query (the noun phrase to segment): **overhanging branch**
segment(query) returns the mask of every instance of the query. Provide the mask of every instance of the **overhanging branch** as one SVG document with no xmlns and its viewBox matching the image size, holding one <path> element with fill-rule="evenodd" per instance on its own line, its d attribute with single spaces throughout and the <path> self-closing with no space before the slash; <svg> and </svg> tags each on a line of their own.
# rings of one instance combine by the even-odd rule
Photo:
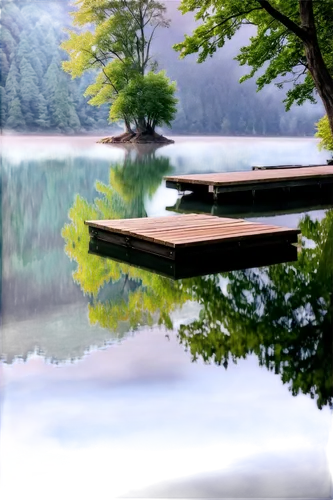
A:
<svg viewBox="0 0 333 500">
<path fill-rule="evenodd" d="M 257 0 L 261 7 L 267 11 L 271 16 L 282 24 L 292 32 L 305 43 L 307 40 L 307 35 L 306 31 L 297 24 L 274 7 L 272 6 L 268 0 Z"/>
<path fill-rule="evenodd" d="M 210 33 L 210 32 L 214 30 L 218 27 L 222 26 L 232 19 L 237 18 L 240 16 L 245 16 L 249 14 L 254 11 L 258 10 L 262 10 L 262 7 L 255 7 L 257 8 L 248 9 L 248 10 L 236 13 L 224 18 L 219 22 L 215 24 L 215 25 L 204 33 L 204 35 L 206 35 Z"/>
<path fill-rule="evenodd" d="M 98 57 L 95 53 L 93 53 L 86 49 L 82 48 L 80 49 L 90 54 L 95 60 L 95 62 L 99 62 L 102 66 L 102 71 L 105 77 L 109 82 L 109 83 L 117 94 L 118 94 L 118 91 L 114 84 L 105 71 L 105 68 L 106 66 L 103 60 Z M 92 64 L 94 64 L 93 62 Z"/>
</svg>

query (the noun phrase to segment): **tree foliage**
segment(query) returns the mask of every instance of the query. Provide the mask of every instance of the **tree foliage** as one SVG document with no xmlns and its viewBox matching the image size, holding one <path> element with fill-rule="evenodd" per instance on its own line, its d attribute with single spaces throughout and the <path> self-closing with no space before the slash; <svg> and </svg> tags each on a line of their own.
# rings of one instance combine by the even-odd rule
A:
<svg viewBox="0 0 333 500">
<path fill-rule="evenodd" d="M 68 26 L 69 20 L 66 2 L 35 3 L 31 5 L 4 0 L 0 22 L 1 35 L 0 46 L 0 71 L 1 125 L 3 129 L 19 132 L 75 133 L 100 132 L 106 133 L 108 128 L 109 104 L 102 104 L 110 101 L 111 86 L 103 84 L 104 73 L 85 72 L 82 77 L 72 78 L 61 70 L 61 63 L 68 55 L 58 47 L 66 35 L 58 26 Z M 160 66 L 166 69 L 171 79 L 177 81 L 179 102 L 175 119 L 172 123 L 172 128 L 175 133 L 238 135 L 312 135 L 315 131 L 313 124 L 320 118 L 321 111 L 315 107 L 294 108 L 289 114 L 285 113 L 277 95 L 269 91 L 256 94 L 253 80 L 249 80 L 239 87 L 232 83 L 238 79 L 238 69 L 235 61 L 227 59 L 223 51 L 205 63 L 205 72 L 191 57 L 180 62 L 171 47 L 178 37 L 176 31 L 162 30 L 152 42 L 151 51 L 158 53 Z M 117 66 L 114 59 L 112 66 L 112 79 L 123 78 L 122 62 Z M 22 76 L 20 70 L 22 57 L 32 68 Z M 175 14 L 171 13 L 175 30 L 184 30 Z M 38 90 L 37 103 L 32 97 L 36 97 L 35 84 Z M 95 106 L 87 105 L 89 97 Z M 25 96 L 24 103 L 21 94 L 21 88 Z"/>
<path fill-rule="evenodd" d="M 307 100 L 314 102 L 318 92 L 326 110 L 333 135 L 333 65 L 332 61 L 333 47 L 332 31 L 333 1 L 314 2 L 310 0 L 300 0 L 296 1 L 284 0 L 209 0 L 202 2 L 198 0 L 182 0 L 180 8 L 182 12 L 196 11 L 196 19 L 201 22 L 190 37 L 186 35 L 184 41 L 175 45 L 175 49 L 181 52 L 181 57 L 198 52 L 198 61 L 201 62 L 225 45 L 226 41 L 232 38 L 243 25 L 255 25 L 256 33 L 251 37 L 248 45 L 241 48 L 237 58 L 241 65 L 246 65 L 251 68 L 249 73 L 240 80 L 243 81 L 251 77 L 260 70 L 257 85 L 258 90 L 273 82 L 280 88 L 288 84 L 285 102 L 287 110 L 294 103 L 301 104 Z"/>
<path fill-rule="evenodd" d="M 177 110 L 176 106 L 177 100 L 174 96 L 176 89 L 175 83 L 170 83 L 164 72 L 155 73 L 150 72 L 146 75 L 137 77 L 131 80 L 127 86 L 120 91 L 117 98 L 111 108 L 110 113 L 110 120 L 117 121 L 125 117 L 128 122 L 139 124 L 145 122 L 148 129 L 154 130 L 156 126 L 165 124 L 170 127 Z"/>
<path fill-rule="evenodd" d="M 63 69 L 74 78 L 81 76 L 84 72 L 94 69 L 98 72 L 95 83 L 86 89 L 86 95 L 93 96 L 88 103 L 99 106 L 105 103 L 111 104 L 110 117 L 111 122 L 123 119 L 129 131 L 131 123 L 141 130 L 154 130 L 155 126 L 165 123 L 169 126 L 176 113 L 175 84 L 171 84 L 163 72 L 155 74 L 157 63 L 153 59 L 151 53 L 151 45 L 156 29 L 169 26 L 169 22 L 165 17 L 165 6 L 156 0 L 100 0 L 96 2 L 89 0 L 78 0 L 75 4 L 79 10 L 72 13 L 74 24 L 80 28 L 80 32 L 68 31 L 69 39 L 62 44 L 62 48 L 69 54 L 70 60 L 63 63 Z"/>
<path fill-rule="evenodd" d="M 320 138 L 322 140 L 319 144 L 319 148 L 321 149 L 325 149 L 329 151 L 333 152 L 333 137 L 331 133 L 329 122 L 327 116 L 324 116 L 324 117 L 320 119 L 316 125 L 317 126 L 317 130 L 316 137 Z"/>
<path fill-rule="evenodd" d="M 1 127 L 8 130 L 36 132 L 40 131 L 73 133 L 105 128 L 105 121 L 107 117 L 107 110 L 102 108 L 99 113 L 87 104 L 87 100 L 82 95 L 81 87 L 82 81 L 73 82 L 61 69 L 61 63 L 64 53 L 59 50 L 59 45 L 64 36 L 59 27 L 64 15 L 63 8 L 53 2 L 34 4 L 20 3 L 4 0 L 2 8 L 0 23 L 1 34 L 0 47 L 1 74 L 0 80 L 1 102 Z M 84 78 L 86 87 L 90 82 L 89 76 Z"/>
</svg>

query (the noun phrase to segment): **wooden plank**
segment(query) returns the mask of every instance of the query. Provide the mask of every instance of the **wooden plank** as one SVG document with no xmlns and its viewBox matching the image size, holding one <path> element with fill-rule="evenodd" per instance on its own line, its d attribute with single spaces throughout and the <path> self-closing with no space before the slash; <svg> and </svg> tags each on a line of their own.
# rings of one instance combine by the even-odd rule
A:
<svg viewBox="0 0 333 500">
<path fill-rule="evenodd" d="M 202 229 L 203 225 L 198 222 L 188 224 L 187 226 L 181 226 L 179 225 L 171 226 L 154 228 L 152 225 L 149 229 L 141 228 L 134 229 L 139 235 L 140 231 L 144 231 L 144 234 L 153 234 L 162 231 L 164 235 L 174 231 L 179 232 L 183 232 L 184 230 L 191 229 L 193 232 L 197 228 Z M 204 222 L 204 228 L 208 229 L 215 227 L 227 227 L 231 225 L 239 226 L 244 224 L 244 222 L 240 220 L 233 220 L 227 223 L 222 226 L 215 221 Z"/>
<path fill-rule="evenodd" d="M 142 228 L 157 227 L 159 226 L 164 228 L 169 226 L 176 227 L 174 226 L 186 227 L 193 223 L 209 223 L 213 220 L 211 216 L 204 214 L 187 214 L 180 216 L 175 215 L 175 216 L 151 218 L 107 220 L 103 221 L 98 220 L 94 221 L 86 221 L 84 222 L 90 226 L 100 227 L 102 221 L 103 225 L 111 230 L 114 228 L 120 231 L 132 230 Z M 230 218 L 215 218 L 215 221 L 219 221 L 219 223 L 226 223 L 230 221 Z"/>
<path fill-rule="evenodd" d="M 191 237 L 187 238 L 175 238 L 169 242 L 174 243 L 175 247 L 189 246 L 193 246 L 201 244 L 205 244 L 236 240 L 240 241 L 245 238 L 254 239 L 259 238 L 265 235 L 271 235 L 274 233 L 278 233 L 282 237 L 286 237 L 293 234 L 292 230 L 286 231 L 285 232 L 278 228 L 274 229 L 270 229 L 266 231 L 262 231 L 256 233 L 252 231 L 244 231 L 240 233 L 237 232 L 223 235 L 219 234 L 212 234 L 208 235 L 202 234 L 198 235 L 197 234 L 195 238 Z M 160 241 L 156 239 L 155 242 Z"/>
<path fill-rule="evenodd" d="M 156 224 L 157 220 L 159 224 L 170 224 L 171 218 L 174 224 L 182 224 L 186 225 L 189 220 L 207 220 L 210 218 L 204 214 L 198 214 L 192 213 L 194 214 L 186 214 L 186 217 L 179 218 L 178 216 L 171 217 L 169 216 L 153 218 L 142 218 L 120 219 L 115 219 L 104 221 L 106 224 L 124 226 L 122 225 L 131 226 L 142 226 L 142 225 L 146 226 L 150 224 Z M 97 223 L 101 222 L 98 219 Z"/>
<path fill-rule="evenodd" d="M 239 232 L 244 228 L 251 228 L 252 232 L 257 229 L 260 230 L 263 224 L 256 224 L 239 219 L 220 219 L 216 217 L 206 216 L 201 218 L 201 223 L 198 221 L 187 223 L 187 225 L 177 226 L 170 225 L 166 227 L 160 227 L 158 219 L 155 219 L 155 228 L 151 222 L 143 223 L 145 219 L 141 219 L 141 226 L 146 224 L 147 230 L 143 227 L 125 231 L 120 227 L 110 227 L 109 222 L 102 225 L 108 230 L 130 235 L 134 232 L 136 237 L 144 239 L 151 239 L 154 241 L 173 242 L 176 237 L 181 239 L 190 234 L 193 240 L 200 234 L 204 233 L 208 238 L 213 232 L 222 236 L 230 231 Z M 101 223 L 94 225 L 101 228 Z M 124 221 L 124 226 L 127 227 L 127 221 Z M 171 222 L 175 217 L 170 217 Z M 274 226 L 267 226 L 269 228 Z"/>
<path fill-rule="evenodd" d="M 328 178 L 333 180 L 333 165 L 327 165 L 325 166 L 320 166 L 295 169 L 265 170 L 255 170 L 240 172 L 233 172 L 206 174 L 200 174 L 173 176 L 164 177 L 165 180 L 172 183 L 191 184 L 219 186 L 234 186 L 250 184 L 255 182 L 259 184 L 275 181 L 286 181 L 306 179 L 318 180 Z"/>
<path fill-rule="evenodd" d="M 144 228 L 160 226 L 164 228 L 177 226 L 181 227 L 188 226 L 193 223 L 198 224 L 196 223 L 205 222 L 209 224 L 211 217 L 203 214 L 185 214 L 183 220 L 176 216 L 172 217 L 159 217 L 155 219 L 137 219 L 115 220 L 109 220 L 103 221 L 103 225 L 111 231 L 115 230 L 123 233 L 144 227 Z M 92 227 L 100 227 L 101 220 L 93 221 L 86 221 L 85 223 Z M 227 221 L 231 219 L 220 218 L 221 221 Z M 143 220 L 147 222 L 142 223 Z"/>
<path fill-rule="evenodd" d="M 238 227 L 232 227 L 227 229 L 229 230 L 224 230 L 220 228 L 215 228 L 209 231 L 205 229 L 197 230 L 194 232 L 187 231 L 182 234 L 176 233 L 165 236 L 166 241 L 184 240 L 190 238 L 194 240 L 202 234 L 208 238 L 215 236 L 221 236 L 221 238 L 228 237 L 229 235 L 246 233 L 247 234 L 259 234 L 263 232 L 272 232 L 276 230 L 281 232 L 281 228 L 270 226 L 266 227 L 258 224 L 258 225 Z M 157 233 L 159 234 L 152 236 L 158 238 L 161 233 Z"/>
</svg>

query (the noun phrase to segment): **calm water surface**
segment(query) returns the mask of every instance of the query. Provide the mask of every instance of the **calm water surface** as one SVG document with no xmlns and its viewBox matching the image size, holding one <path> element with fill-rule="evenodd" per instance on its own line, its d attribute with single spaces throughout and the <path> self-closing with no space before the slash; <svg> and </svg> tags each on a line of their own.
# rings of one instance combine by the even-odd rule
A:
<svg viewBox="0 0 333 500">
<path fill-rule="evenodd" d="M 298 261 L 177 281 L 90 254 L 85 219 L 138 217 L 170 215 L 183 208 L 176 191 L 166 189 L 162 177 L 169 174 L 249 170 L 253 164 L 325 163 L 327 155 L 318 152 L 314 139 L 180 138 L 172 145 L 155 150 L 129 149 L 95 144 L 95 138 L 2 138 L 2 174 L 1 385 L 0 425 L 1 497 L 6 500 L 28 499 L 106 499 L 115 498 L 296 498 L 327 499 L 332 497 L 332 359 L 333 209 L 328 206 L 289 209 L 290 213 L 263 211 L 248 217 L 303 230 Z"/>
</svg>

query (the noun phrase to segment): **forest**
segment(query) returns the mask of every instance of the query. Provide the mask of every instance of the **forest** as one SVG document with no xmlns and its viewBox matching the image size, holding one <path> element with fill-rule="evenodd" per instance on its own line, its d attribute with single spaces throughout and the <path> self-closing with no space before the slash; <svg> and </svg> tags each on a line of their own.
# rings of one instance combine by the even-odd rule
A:
<svg viewBox="0 0 333 500">
<path fill-rule="evenodd" d="M 0 83 L 1 111 L 1 129 L 5 133 L 66 134 L 87 134 L 108 133 L 117 126 L 108 124 L 109 108 L 105 105 L 98 108 L 89 105 L 83 93 L 95 76 L 93 71 L 73 81 L 62 69 L 61 64 L 68 56 L 59 46 L 67 37 L 65 29 L 72 27 L 69 13 L 73 8 L 69 1 L 40 3 L 4 0 L 1 19 L 1 45 L 0 49 L 1 67 Z M 153 50 L 160 69 L 165 69 L 170 79 L 177 81 L 178 110 L 171 130 L 164 130 L 169 134 L 269 135 L 274 136 L 313 136 L 316 122 L 323 114 L 322 106 L 308 104 L 301 107 L 294 106 L 289 112 L 284 111 L 283 92 L 272 86 L 258 93 L 252 80 L 238 84 L 242 72 L 233 58 L 240 44 L 252 34 L 244 29 L 230 44 L 227 48 L 201 64 L 197 64 L 194 56 L 181 61 L 172 46 L 183 38 L 185 32 L 190 32 L 194 24 L 193 17 L 183 17 L 177 9 L 178 2 L 165 2 L 168 15 L 171 19 L 170 28 L 161 31 L 154 41 Z"/>
</svg>

